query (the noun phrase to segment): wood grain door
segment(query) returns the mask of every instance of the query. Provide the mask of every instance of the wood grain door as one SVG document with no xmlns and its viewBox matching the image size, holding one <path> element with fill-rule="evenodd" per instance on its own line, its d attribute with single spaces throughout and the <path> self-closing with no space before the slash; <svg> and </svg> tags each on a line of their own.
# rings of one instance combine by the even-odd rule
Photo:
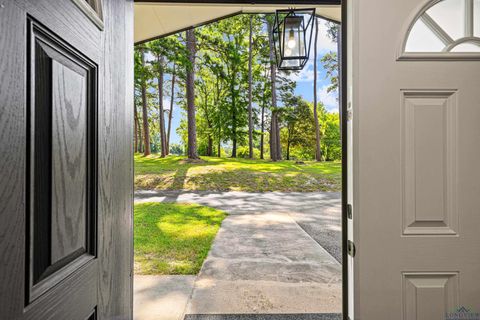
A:
<svg viewBox="0 0 480 320">
<path fill-rule="evenodd" d="M 445 320 L 478 318 L 480 311 L 480 212 L 478 203 L 480 192 L 480 1 L 466 0 L 372 0 L 350 1 L 350 26 L 351 92 L 353 143 L 353 203 L 354 241 L 356 246 L 354 287 L 355 297 L 354 319 L 377 320 Z"/>
<path fill-rule="evenodd" d="M 61 320 L 128 319 L 132 317 L 132 106 L 132 59 L 133 55 L 132 2 L 123 0 L 19 0 L 15 1 L 0 1 L 0 172 L 0 319 L 57 319 Z"/>
</svg>

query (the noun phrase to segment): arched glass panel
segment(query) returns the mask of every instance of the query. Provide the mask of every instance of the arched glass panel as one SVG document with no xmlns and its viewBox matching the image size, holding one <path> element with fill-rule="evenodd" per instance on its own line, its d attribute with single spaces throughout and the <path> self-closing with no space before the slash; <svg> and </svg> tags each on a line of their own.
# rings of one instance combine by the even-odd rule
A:
<svg viewBox="0 0 480 320">
<path fill-rule="evenodd" d="M 419 20 L 413 27 L 410 33 L 406 46 L 406 52 L 423 52 L 434 51 L 438 52 L 442 51 L 445 46 L 444 44 L 427 26 L 423 21 Z"/>
<path fill-rule="evenodd" d="M 425 12 L 453 39 L 457 39 L 461 38 L 465 36 L 465 0 L 445 0 L 439 2 L 435 5 Z"/>
<path fill-rule="evenodd" d="M 460 52 L 469 53 L 476 52 L 480 53 L 480 0 L 436 0 L 420 14 L 411 27 L 405 44 L 404 51 L 414 53 L 437 53 Z"/>
<path fill-rule="evenodd" d="M 463 43 L 454 47 L 451 51 L 452 52 L 479 52 L 479 47 L 477 44 L 471 43 Z"/>
</svg>

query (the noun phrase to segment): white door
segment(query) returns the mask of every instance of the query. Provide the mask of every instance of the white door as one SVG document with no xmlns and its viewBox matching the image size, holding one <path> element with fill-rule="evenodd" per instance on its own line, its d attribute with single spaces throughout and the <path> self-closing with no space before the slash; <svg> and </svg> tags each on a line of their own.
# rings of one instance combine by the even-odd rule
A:
<svg viewBox="0 0 480 320">
<path fill-rule="evenodd" d="M 354 112 L 349 126 L 353 140 L 351 151 L 353 175 L 351 201 L 353 205 L 353 237 L 356 247 L 354 274 L 354 300 L 352 317 L 356 320 L 437 320 L 480 319 L 480 0 L 444 0 L 440 1 L 406 0 L 349 0 L 350 19 L 347 23 L 350 36 L 348 45 L 350 102 Z"/>
</svg>

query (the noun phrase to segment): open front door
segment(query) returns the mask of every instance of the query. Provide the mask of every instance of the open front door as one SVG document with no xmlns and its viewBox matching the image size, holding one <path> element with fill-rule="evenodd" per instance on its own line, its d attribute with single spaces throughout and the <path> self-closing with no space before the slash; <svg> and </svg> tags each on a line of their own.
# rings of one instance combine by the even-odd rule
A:
<svg viewBox="0 0 480 320">
<path fill-rule="evenodd" d="M 0 75 L 0 171 L 0 319 L 57 319 L 61 320 L 130 319 L 132 315 L 132 109 L 133 10 L 131 1 L 97 0 L 1 1 L 0 12 Z"/>
<path fill-rule="evenodd" d="M 351 18 L 348 23 L 350 33 L 349 54 L 351 58 L 349 85 L 351 89 L 353 146 L 352 151 L 354 240 L 356 247 L 354 283 L 355 302 L 354 319 L 375 320 L 426 320 L 469 319 L 480 311 L 480 213 L 478 204 L 480 193 L 480 61 L 480 2 L 471 0 L 426 1 L 412 0 L 363 0 L 350 2 Z"/>
</svg>

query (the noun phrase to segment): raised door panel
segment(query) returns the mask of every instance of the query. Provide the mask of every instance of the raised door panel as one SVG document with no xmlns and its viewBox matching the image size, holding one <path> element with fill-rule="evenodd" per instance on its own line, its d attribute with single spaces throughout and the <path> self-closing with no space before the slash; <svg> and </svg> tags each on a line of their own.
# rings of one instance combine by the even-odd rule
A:
<svg viewBox="0 0 480 320">
<path fill-rule="evenodd" d="M 28 275 L 27 305 L 94 259 L 96 254 L 96 155 L 97 65 L 33 19 L 28 18 L 30 62 L 28 66 L 30 77 L 29 105 L 27 119 L 29 135 L 28 144 L 29 154 L 28 158 L 29 208 L 28 238 L 26 256 Z"/>
<path fill-rule="evenodd" d="M 85 252 L 87 247 L 86 231 L 88 178 L 86 174 L 87 164 L 87 91 L 88 81 L 86 72 L 76 71 L 54 60 L 52 66 L 52 186 L 51 261 L 55 263 L 72 254 L 79 254 Z"/>
<path fill-rule="evenodd" d="M 437 272 L 424 273 L 420 272 L 403 273 L 403 320 L 444 320 L 447 314 L 458 305 L 459 288 L 458 281 L 459 275 L 455 272 L 449 272 L 445 273 Z"/>
<path fill-rule="evenodd" d="M 437 235 L 457 235 L 458 227 L 457 194 L 456 188 L 457 110 L 456 91 L 430 91 L 414 90 L 412 91 L 402 91 L 403 135 L 403 225 L 403 235 L 412 236 Z"/>
</svg>

